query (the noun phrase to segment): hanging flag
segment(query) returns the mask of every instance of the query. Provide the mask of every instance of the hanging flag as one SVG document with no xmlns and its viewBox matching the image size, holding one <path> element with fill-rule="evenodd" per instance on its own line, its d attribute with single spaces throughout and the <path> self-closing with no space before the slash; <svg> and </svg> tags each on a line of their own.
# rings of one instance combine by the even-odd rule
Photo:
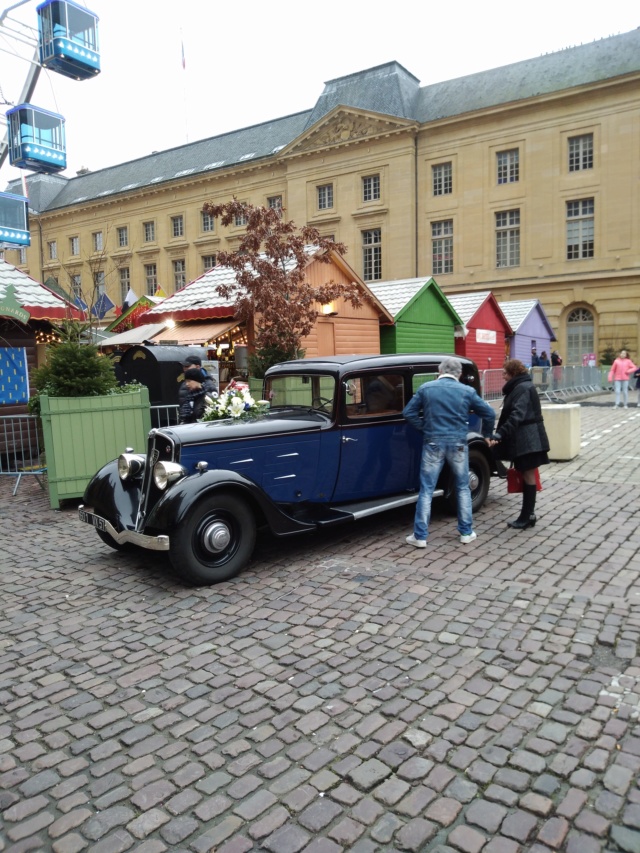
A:
<svg viewBox="0 0 640 853">
<path fill-rule="evenodd" d="M 88 308 L 87 304 L 86 304 L 80 296 L 77 296 L 74 301 L 74 303 L 81 311 L 86 312 Z"/>
<path fill-rule="evenodd" d="M 91 310 L 91 313 L 96 317 L 101 320 L 109 310 L 115 308 L 115 304 L 110 300 L 106 293 L 102 293 L 98 298 Z"/>
<path fill-rule="evenodd" d="M 158 286 L 156 291 L 154 295 L 157 297 L 164 299 L 168 297 L 167 296 L 166 294 L 160 286 Z"/>
<path fill-rule="evenodd" d="M 184 44 L 185 43 L 181 42 L 181 48 L 182 66 L 183 70 L 186 70 L 186 64 L 184 48 Z"/>
<path fill-rule="evenodd" d="M 123 310 L 129 308 L 138 301 L 138 298 L 134 291 L 130 288 L 125 298 L 123 305 Z"/>
</svg>

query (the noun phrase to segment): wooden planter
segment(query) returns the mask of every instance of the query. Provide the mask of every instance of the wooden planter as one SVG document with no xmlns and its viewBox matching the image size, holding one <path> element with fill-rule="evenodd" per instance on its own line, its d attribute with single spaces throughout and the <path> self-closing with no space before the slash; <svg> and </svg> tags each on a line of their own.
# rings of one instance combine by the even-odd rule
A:
<svg viewBox="0 0 640 853">
<path fill-rule="evenodd" d="M 40 400 L 50 502 L 51 508 L 58 509 L 62 500 L 82 497 L 89 480 L 107 461 L 117 458 L 128 446 L 141 453 L 146 452 L 147 438 L 151 425 L 148 388 L 144 387 L 135 392 L 91 397 L 52 397 L 41 395 Z"/>
</svg>

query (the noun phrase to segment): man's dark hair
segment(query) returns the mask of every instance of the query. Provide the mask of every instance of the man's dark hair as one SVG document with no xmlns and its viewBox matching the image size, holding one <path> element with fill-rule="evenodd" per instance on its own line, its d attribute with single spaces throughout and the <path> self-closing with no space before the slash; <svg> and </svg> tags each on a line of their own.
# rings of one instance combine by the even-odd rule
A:
<svg viewBox="0 0 640 853">
<path fill-rule="evenodd" d="M 190 355 L 183 361 L 183 366 L 190 365 L 195 365 L 199 367 L 202 367 L 201 357 L 194 355 Z"/>
</svg>

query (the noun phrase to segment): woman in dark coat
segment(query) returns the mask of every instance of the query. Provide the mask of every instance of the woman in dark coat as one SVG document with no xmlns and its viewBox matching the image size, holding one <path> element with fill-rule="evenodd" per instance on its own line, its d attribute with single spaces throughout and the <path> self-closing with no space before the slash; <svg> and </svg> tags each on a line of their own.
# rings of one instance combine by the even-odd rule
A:
<svg viewBox="0 0 640 853">
<path fill-rule="evenodd" d="M 503 387 L 504 401 L 496 430 L 490 444 L 496 447 L 496 453 L 499 457 L 513 462 L 515 468 L 522 473 L 524 484 L 522 509 L 518 519 L 508 522 L 508 526 L 517 529 L 524 529 L 535 526 L 536 520 L 535 510 L 536 496 L 536 470 L 539 466 L 548 464 L 549 441 L 545 429 L 538 395 L 527 370 L 522 362 L 516 359 L 510 359 L 504 365 L 503 372 L 506 382 Z"/>
</svg>

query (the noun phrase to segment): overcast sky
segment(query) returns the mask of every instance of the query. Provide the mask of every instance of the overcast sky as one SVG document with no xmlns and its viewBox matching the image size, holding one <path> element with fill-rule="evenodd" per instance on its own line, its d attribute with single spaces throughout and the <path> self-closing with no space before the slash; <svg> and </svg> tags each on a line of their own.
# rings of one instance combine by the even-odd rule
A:
<svg viewBox="0 0 640 853">
<path fill-rule="evenodd" d="M 91 80 L 76 82 L 43 70 L 31 102 L 65 116 L 69 177 L 82 167 L 95 170 L 211 136 L 312 108 L 326 81 L 396 59 L 425 85 L 516 62 L 627 31 L 640 26 L 639 8 L 627 0 L 583 0 L 578 4 L 554 0 L 542 0 L 521 6 L 492 1 L 460 0 L 456 3 L 420 3 L 396 0 L 386 3 L 361 0 L 326 0 L 314 4 L 293 0 L 208 3 L 204 0 L 154 0 L 77 0 L 98 15 L 102 74 Z M 0 28 L 0 100 L 18 104 L 34 48 L 16 41 L 5 26 Z M 6 18 L 36 26 L 36 0 L 30 0 Z M 5 161 L 0 178 L 0 186 L 21 173 Z M 0 14 L 16 1 L 0 0 Z M 186 68 L 182 68 L 182 45 Z"/>
</svg>

